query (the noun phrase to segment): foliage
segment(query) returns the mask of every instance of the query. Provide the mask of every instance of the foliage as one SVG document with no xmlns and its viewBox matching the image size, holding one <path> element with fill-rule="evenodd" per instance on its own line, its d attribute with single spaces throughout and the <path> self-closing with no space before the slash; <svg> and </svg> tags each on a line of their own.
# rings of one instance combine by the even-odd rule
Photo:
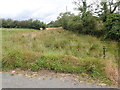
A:
<svg viewBox="0 0 120 90">
<path fill-rule="evenodd" d="M 74 8 L 79 11 L 80 11 L 81 17 L 83 17 L 87 14 L 86 13 L 90 11 L 89 9 L 91 5 L 88 5 L 87 0 L 76 0 L 78 1 L 74 0 L 74 2 L 73 2 L 77 7 L 78 8 Z"/>
<path fill-rule="evenodd" d="M 107 15 L 108 16 L 111 14 L 115 13 L 115 11 L 116 11 L 118 6 L 120 5 L 120 1 L 109 0 L 105 0 L 105 1 L 100 3 L 102 7 L 100 11 L 101 12 L 103 13 L 99 14 L 101 18 L 103 21 L 104 22 L 106 22 L 107 19 Z"/>
<path fill-rule="evenodd" d="M 115 14 L 116 10 L 117 12 L 117 7 L 119 6 L 120 2 L 118 1 L 115 2 L 112 0 L 104 2 L 101 1 L 97 6 L 97 8 L 98 12 L 97 12 L 92 13 L 92 11 L 93 7 L 92 9 L 93 4 L 87 5 L 88 4 L 87 0 L 76 0 L 78 1 L 74 1 L 74 3 L 77 7 L 77 10 L 81 13 L 77 15 L 76 15 L 69 13 L 71 12 L 60 13 L 60 14 L 57 19 L 56 21 L 52 22 L 54 26 L 56 23 L 56 27 L 58 24 L 58 26 L 62 26 L 64 29 L 68 30 L 72 30 L 72 31 L 81 33 L 86 34 L 93 35 L 99 37 L 101 37 L 103 40 L 103 37 L 105 37 L 104 39 L 110 39 L 118 41 L 120 36 L 118 35 L 120 35 L 119 26 L 120 28 L 119 23 L 119 19 L 118 19 L 119 17 L 120 19 L 119 14 Z M 97 13 L 98 16 L 94 16 L 95 13 Z M 90 9 L 91 7 L 91 11 Z M 117 21 L 116 19 L 117 17 Z"/>
<path fill-rule="evenodd" d="M 116 13 L 112 14 L 108 16 L 105 24 L 107 34 L 106 32 L 106 34 L 105 38 L 109 38 L 112 39 L 119 41 L 120 39 L 120 14 Z"/>
<path fill-rule="evenodd" d="M 75 15 L 70 13 L 71 12 L 67 12 L 65 13 L 60 13 L 59 17 L 58 15 L 58 20 L 61 24 L 64 29 L 67 29 L 68 27 L 68 23 L 69 19 L 70 19 Z"/>
<path fill-rule="evenodd" d="M 93 15 L 89 12 L 86 12 L 84 15 L 84 17 L 80 17 L 79 15 L 75 15 L 66 13 L 64 13 L 60 15 L 58 20 L 60 21 L 63 28 L 67 30 L 71 30 L 79 33 L 89 34 L 99 36 L 102 34 L 102 31 L 104 27 L 102 20 L 101 21 L 98 17 L 92 16 Z"/>
<path fill-rule="evenodd" d="M 2 21 L 2 27 L 5 28 L 25 28 L 38 29 L 45 27 L 46 27 L 46 23 L 45 25 L 44 23 L 39 21 L 40 20 L 32 20 L 32 19 L 20 21 L 16 20 L 9 19 L 5 20 L 6 19 L 1 19 Z"/>
<path fill-rule="evenodd" d="M 48 27 L 61 27 L 62 26 L 60 20 L 55 20 L 57 21 L 52 21 L 46 25 L 48 25 Z"/>
<path fill-rule="evenodd" d="M 68 30 L 74 30 L 72 31 L 76 30 L 76 32 L 78 32 L 82 31 L 83 27 L 83 23 L 80 17 L 79 16 L 75 16 L 71 18 L 68 23 Z"/>
</svg>

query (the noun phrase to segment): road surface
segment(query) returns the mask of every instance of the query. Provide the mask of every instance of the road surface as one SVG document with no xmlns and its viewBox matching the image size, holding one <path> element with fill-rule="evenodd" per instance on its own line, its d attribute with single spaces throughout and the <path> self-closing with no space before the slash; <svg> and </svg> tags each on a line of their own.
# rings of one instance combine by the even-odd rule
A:
<svg viewBox="0 0 120 90">
<path fill-rule="evenodd" d="M 99 86 L 95 84 L 86 84 L 78 82 L 74 80 L 75 81 L 65 78 L 64 79 L 59 77 L 49 77 L 49 76 L 46 78 L 41 77 L 43 76 L 38 77 L 34 77 L 34 78 L 27 77 L 23 75 L 18 74 L 12 75 L 10 74 L 12 73 L 7 72 L 1 73 L 0 72 L 0 76 L 2 73 L 2 88 L 105 88 L 105 86 Z"/>
</svg>

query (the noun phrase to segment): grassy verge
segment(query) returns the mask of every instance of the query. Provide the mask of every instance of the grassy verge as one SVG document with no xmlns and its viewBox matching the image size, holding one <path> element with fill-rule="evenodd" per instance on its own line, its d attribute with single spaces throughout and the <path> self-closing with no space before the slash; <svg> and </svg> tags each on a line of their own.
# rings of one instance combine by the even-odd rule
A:
<svg viewBox="0 0 120 90">
<path fill-rule="evenodd" d="M 82 75 L 86 74 L 93 78 L 98 79 L 102 81 L 110 84 L 112 82 L 110 81 L 116 82 L 117 70 L 116 72 L 117 65 L 116 61 L 117 53 L 116 47 L 117 49 L 116 43 L 112 42 L 105 43 L 94 37 L 87 35 L 74 34 L 73 32 L 67 31 L 60 29 L 52 30 L 48 30 L 38 31 L 26 29 L 12 29 L 8 30 L 4 29 L 3 31 L 2 29 L 3 35 L 3 58 L 2 62 L 4 71 L 18 68 L 25 69 L 29 69 L 35 71 L 37 71 L 43 69 L 53 70 L 57 72 L 74 73 L 72 74 L 76 73 Z M 102 47 L 105 46 L 110 48 L 107 48 L 106 57 L 107 58 L 103 59 L 103 51 Z"/>
</svg>

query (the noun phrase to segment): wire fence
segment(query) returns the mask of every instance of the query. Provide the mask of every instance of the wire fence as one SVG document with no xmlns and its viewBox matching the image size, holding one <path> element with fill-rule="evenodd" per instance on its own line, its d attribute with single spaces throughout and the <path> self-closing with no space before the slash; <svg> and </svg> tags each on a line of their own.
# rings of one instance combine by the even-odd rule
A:
<svg viewBox="0 0 120 90">
<path fill-rule="evenodd" d="M 117 45 L 117 43 L 119 43 L 119 42 L 115 42 L 115 41 L 94 41 L 94 43 L 99 44 L 99 43 L 103 43 L 100 46 L 94 46 L 94 47 L 92 47 L 93 43 L 92 43 L 92 40 L 91 41 L 88 41 L 88 43 L 90 43 L 92 45 L 88 47 L 87 46 L 88 50 L 91 48 L 95 48 L 95 49 L 98 49 L 99 52 L 100 52 L 101 55 L 100 55 L 100 58 L 102 56 L 102 58 L 104 58 L 105 59 L 107 57 L 107 54 L 109 50 L 113 50 L 114 52 L 116 52 L 119 58 L 119 50 L 120 50 L 120 48 L 119 47 L 110 47 L 105 45 L 107 43 L 107 44 L 111 44 L 112 43 L 112 44 L 116 44 Z M 32 40 L 33 40 L 31 37 L 32 36 L 30 32 L 25 38 L 26 38 L 25 43 L 26 43 L 26 48 L 30 49 L 32 47 Z M 77 40 L 77 42 L 87 42 L 85 40 L 73 39 L 73 38 L 72 39 L 69 39 L 69 41 L 76 41 Z M 73 44 L 73 45 L 68 45 L 72 47 L 76 46 L 76 44 Z M 81 56 L 86 56 L 86 54 L 84 55 L 84 54 L 81 54 Z M 18 45 L 21 44 L 19 43 L 19 40 L 17 42 L 18 42 Z M 8 32 L 9 35 L 9 32 Z M 86 48 L 86 47 L 84 46 Z M 10 38 L 9 38 L 10 39 Z M 68 39 L 67 39 L 68 40 Z M 53 45 L 54 46 L 54 45 Z"/>
<path fill-rule="evenodd" d="M 113 47 L 109 47 L 104 45 L 100 47 L 95 46 L 97 47 L 93 47 L 97 49 L 102 49 L 102 52 L 103 56 L 102 54 L 103 59 L 105 59 L 107 55 L 107 50 L 110 49 L 111 49 L 118 53 L 118 50 L 120 50 L 119 46 L 118 48 Z M 31 47 L 31 37 L 30 39 L 31 35 L 29 34 L 28 36 L 28 40 L 26 44 L 28 48 Z M 96 41 L 94 42 L 101 43 L 118 43 L 120 42 L 110 41 Z M 84 42 L 84 40 L 82 41 L 83 40 L 78 40 L 80 42 Z M 77 40 L 78 39 L 71 39 L 73 40 Z M 75 45 L 70 45 L 73 46 L 77 46 Z M 87 55 L 83 55 L 81 56 L 85 56 Z M 91 48 L 90 46 L 89 49 Z M 92 41 L 91 42 L 92 44 Z M 89 43 L 89 42 L 88 41 L 88 43 Z"/>
</svg>

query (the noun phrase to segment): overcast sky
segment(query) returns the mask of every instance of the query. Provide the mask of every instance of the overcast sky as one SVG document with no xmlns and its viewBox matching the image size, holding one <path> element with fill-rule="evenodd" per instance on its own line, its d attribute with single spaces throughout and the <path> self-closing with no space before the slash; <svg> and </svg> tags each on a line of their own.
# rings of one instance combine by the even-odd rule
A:
<svg viewBox="0 0 120 90">
<path fill-rule="evenodd" d="M 66 12 L 66 5 L 69 12 L 70 10 L 71 12 L 76 14 L 79 12 L 74 10 L 75 6 L 72 2 L 75 0 L 0 0 L 0 18 L 7 18 L 5 19 L 9 18 L 19 20 L 26 20 L 31 18 L 34 19 L 38 19 L 46 23 L 48 23 L 53 20 L 56 20 L 57 16 L 62 12 Z M 98 2 L 101 0 L 87 0 L 88 2 L 89 3 Z"/>
<path fill-rule="evenodd" d="M 77 12 L 76 10 L 75 12 L 73 8 L 76 6 L 72 3 L 74 1 L 72 0 L 0 0 L 0 17 L 3 18 L 10 18 L 20 20 L 25 20 L 30 18 L 37 19 L 38 19 L 47 23 L 51 21 L 56 19 L 59 14 L 59 13 L 67 11 L 66 10 L 66 5 L 69 12 L 70 11 L 74 13 L 78 13 Z"/>
</svg>

